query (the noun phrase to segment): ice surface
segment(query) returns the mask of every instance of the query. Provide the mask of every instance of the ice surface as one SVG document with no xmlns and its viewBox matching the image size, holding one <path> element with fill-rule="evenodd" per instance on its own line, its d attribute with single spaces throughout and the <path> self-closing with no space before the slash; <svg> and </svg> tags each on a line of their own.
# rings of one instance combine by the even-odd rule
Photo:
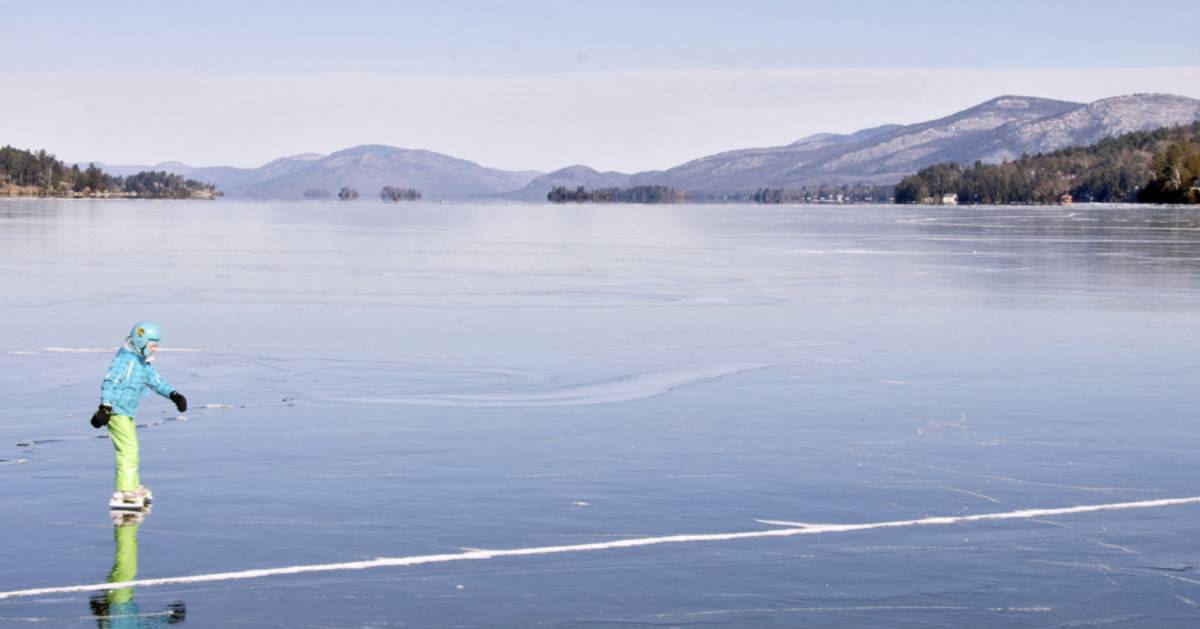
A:
<svg viewBox="0 0 1200 629">
<path fill-rule="evenodd" d="M 1200 504 L 1200 496 L 1182 498 L 1043 509 L 1028 509 L 1008 512 L 854 524 L 817 524 L 759 519 L 758 523 L 785 528 L 727 533 L 691 534 L 636 538 L 580 544 L 493 550 L 469 549 L 456 553 L 400 557 L 382 557 L 365 561 L 283 567 L 199 575 L 108 582 L 102 583 L 0 592 L 0 599 L 78 592 L 100 591 L 138 587 L 233 581 L 286 575 L 359 570 L 387 567 L 404 567 L 460 561 L 479 561 L 499 558 L 591 552 L 669 544 L 688 544 L 852 532 L 876 529 L 939 525 L 1001 520 L 1032 519 L 1052 516 Z M 1108 545 L 1133 554 L 1138 554 L 1124 547 Z"/>
<path fill-rule="evenodd" d="M 149 317 L 165 327 L 158 370 L 190 399 L 186 423 L 164 399 L 144 397 L 138 417 L 143 481 L 155 490 L 156 508 L 137 532 L 137 580 L 529 549 L 580 547 L 605 550 L 512 556 L 135 588 L 134 599 L 148 615 L 183 600 L 195 626 L 744 626 L 919 627 L 1095 625 L 1194 626 L 1200 613 L 1196 505 L 1164 502 L 1198 495 L 1195 375 L 1200 364 L 1200 220 L 1194 209 L 1141 207 L 995 208 L 410 205 L 0 200 L 0 388 L 0 487 L 9 510 L 0 527 L 9 549 L 0 565 L 0 592 L 103 583 L 114 562 L 114 532 L 104 508 L 112 483 L 112 447 L 88 422 L 110 354 L 134 321 Z M 0 626 L 96 626 L 87 593 L 60 592 L 0 601 Z M 641 541 L 733 533 L 752 537 L 640 546 Z M 1157 505 L 1083 513 L 1037 510 L 1127 503 Z M 760 535 L 815 526 L 850 526 L 835 534 Z M 939 526 L 879 526 L 942 517 Z M 815 525 L 772 528 L 755 519 Z M 1029 517 L 980 520 L 998 512 Z"/>
<path fill-rule="evenodd" d="M 384 404 L 472 407 L 497 407 L 572 406 L 628 402 L 663 395 L 678 387 L 769 367 L 769 364 L 734 364 L 678 369 L 663 372 L 635 374 L 594 383 L 567 386 L 548 391 L 526 392 L 508 392 L 485 394 L 466 394 L 435 396 L 417 396 L 401 398 L 369 397 L 328 397 L 325 401 Z"/>
</svg>

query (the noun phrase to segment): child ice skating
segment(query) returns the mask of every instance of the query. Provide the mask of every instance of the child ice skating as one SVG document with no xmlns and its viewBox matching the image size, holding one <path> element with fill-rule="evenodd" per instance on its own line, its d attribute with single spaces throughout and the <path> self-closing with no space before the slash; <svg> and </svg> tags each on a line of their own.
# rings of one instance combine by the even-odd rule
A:
<svg viewBox="0 0 1200 629">
<path fill-rule="evenodd" d="M 161 335 L 159 325 L 149 321 L 139 321 L 132 329 L 122 348 L 117 352 L 101 386 L 101 404 L 90 421 L 95 428 L 107 426 L 115 454 L 115 486 L 109 508 L 116 510 L 141 510 L 152 502 L 151 490 L 140 484 L 138 474 L 138 444 L 135 429 L 135 416 L 140 398 L 147 387 L 172 401 L 180 413 L 187 410 L 187 401 L 182 395 L 161 378 L 152 365 Z"/>
</svg>

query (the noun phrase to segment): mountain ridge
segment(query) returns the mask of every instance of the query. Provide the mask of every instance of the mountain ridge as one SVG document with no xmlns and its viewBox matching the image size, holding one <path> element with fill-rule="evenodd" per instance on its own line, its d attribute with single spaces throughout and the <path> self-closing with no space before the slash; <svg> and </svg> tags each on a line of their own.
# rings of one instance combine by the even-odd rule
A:
<svg viewBox="0 0 1200 629">
<path fill-rule="evenodd" d="M 501 170 L 433 151 L 376 144 L 356 145 L 327 155 L 308 153 L 278 158 L 257 168 L 195 167 L 170 161 L 153 167 L 118 166 L 104 168 L 118 175 L 131 168 L 165 170 L 215 184 L 230 198 L 301 199 L 307 190 L 318 189 L 333 193 L 346 185 L 368 196 L 386 185 L 417 188 L 428 198 L 461 197 L 543 201 L 552 187 L 608 188 L 641 185 L 660 185 L 697 193 L 746 192 L 762 187 L 791 187 L 864 183 L 891 184 L 935 162 L 993 163 L 1076 145 L 1085 145 L 1129 131 L 1181 125 L 1200 120 L 1200 100 L 1169 94 L 1128 94 L 1085 103 L 1007 94 L 932 120 L 905 125 L 886 124 L 845 134 L 817 133 L 777 146 L 741 148 L 703 156 L 664 170 L 635 172 L 599 171 L 580 163 L 550 172 Z"/>
<path fill-rule="evenodd" d="M 542 173 L 537 171 L 508 171 L 484 167 L 471 161 L 423 149 L 411 149 L 380 144 L 363 144 L 336 151 L 327 155 L 307 154 L 276 159 L 258 168 L 242 169 L 226 167 L 195 168 L 189 176 L 213 182 L 231 198 L 270 199 L 302 199 L 307 191 L 322 190 L 334 195 L 342 187 L 356 188 L 363 195 L 375 195 L 384 185 L 419 189 L 428 198 L 498 194 L 520 188 Z"/>
</svg>

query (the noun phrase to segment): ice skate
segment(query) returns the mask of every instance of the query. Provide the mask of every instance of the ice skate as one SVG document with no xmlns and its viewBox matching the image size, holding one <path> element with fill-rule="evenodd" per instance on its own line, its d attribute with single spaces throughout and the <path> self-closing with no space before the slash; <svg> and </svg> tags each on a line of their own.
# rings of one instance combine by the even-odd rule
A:
<svg viewBox="0 0 1200 629">
<path fill-rule="evenodd" d="M 110 510 L 109 514 L 114 526 L 121 527 L 136 525 L 140 525 L 149 513 L 149 506 L 146 509 L 137 511 L 120 510 L 114 509 Z"/>
<path fill-rule="evenodd" d="M 139 487 L 134 491 L 142 500 L 145 506 L 149 507 L 153 502 L 153 495 L 149 488 L 148 488 L 143 485 L 139 485 Z"/>
<path fill-rule="evenodd" d="M 115 511 L 132 512 L 141 511 L 146 508 L 146 500 L 136 491 L 117 491 L 113 493 L 109 503 L 109 507 L 111 511 Z"/>
</svg>

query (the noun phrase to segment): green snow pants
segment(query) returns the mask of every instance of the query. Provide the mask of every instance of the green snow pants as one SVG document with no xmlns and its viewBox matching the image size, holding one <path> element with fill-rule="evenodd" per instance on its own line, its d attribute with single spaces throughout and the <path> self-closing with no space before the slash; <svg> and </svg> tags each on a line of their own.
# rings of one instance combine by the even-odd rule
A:
<svg viewBox="0 0 1200 629">
<path fill-rule="evenodd" d="M 107 582 L 111 583 L 135 580 L 137 572 L 138 554 L 137 540 L 138 524 L 114 526 L 114 537 L 115 545 L 113 566 L 107 578 Z M 128 603 L 133 597 L 133 588 L 123 588 L 108 591 L 106 597 L 109 604 L 114 605 Z"/>
<path fill-rule="evenodd" d="M 114 414 L 110 416 L 107 426 L 115 454 L 115 491 L 135 491 L 140 484 L 138 473 L 138 444 L 134 419 L 130 416 Z"/>
</svg>

